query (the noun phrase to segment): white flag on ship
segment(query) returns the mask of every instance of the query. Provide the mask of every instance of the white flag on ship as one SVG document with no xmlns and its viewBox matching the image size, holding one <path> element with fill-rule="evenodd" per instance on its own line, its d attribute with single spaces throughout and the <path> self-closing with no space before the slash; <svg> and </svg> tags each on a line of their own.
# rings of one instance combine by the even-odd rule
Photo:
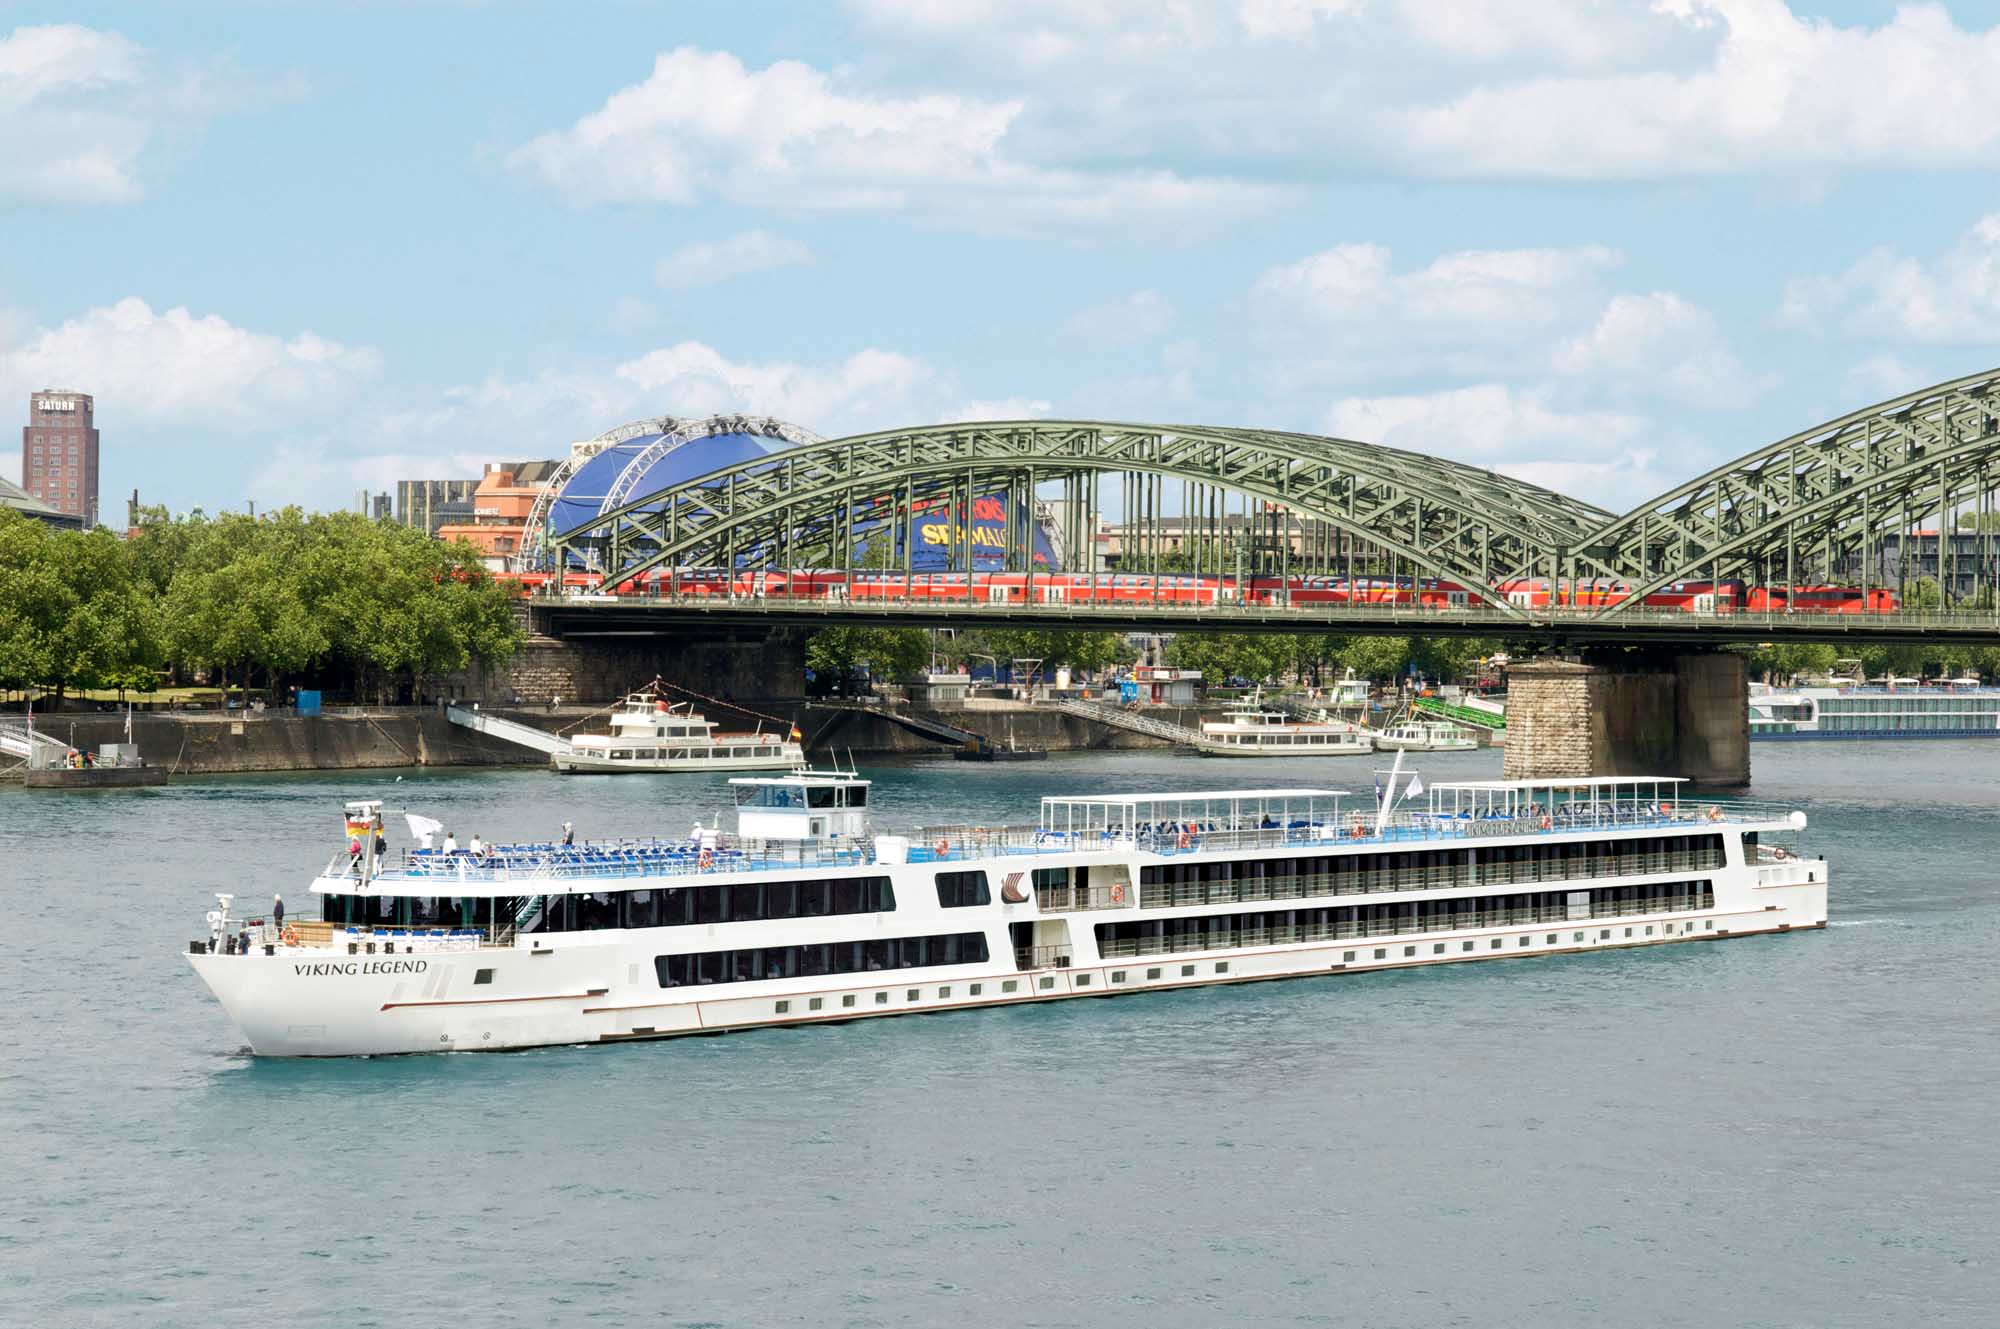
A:
<svg viewBox="0 0 2000 1329">
<path fill-rule="evenodd" d="M 1424 790 L 1420 774 L 1413 774 L 1406 788 L 1406 797 L 1414 797 L 1422 794 Z"/>
<path fill-rule="evenodd" d="M 419 841 L 426 850 L 431 847 L 432 838 L 443 830 L 443 822 L 406 811 L 405 815 L 411 835 Z"/>
</svg>

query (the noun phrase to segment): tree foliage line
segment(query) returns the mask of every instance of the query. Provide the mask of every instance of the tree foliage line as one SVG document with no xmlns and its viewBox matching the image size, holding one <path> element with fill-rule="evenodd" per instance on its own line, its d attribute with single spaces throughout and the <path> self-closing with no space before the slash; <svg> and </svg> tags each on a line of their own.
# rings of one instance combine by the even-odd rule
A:
<svg viewBox="0 0 2000 1329">
<path fill-rule="evenodd" d="M 508 591 L 495 582 L 470 544 L 440 542 L 422 531 L 346 513 L 311 514 L 290 507 L 270 514 L 174 517 L 148 509 L 130 539 L 103 529 L 64 531 L 0 510 L 0 689 L 40 688 L 56 694 L 85 689 L 138 689 L 195 683 L 262 688 L 272 694 L 300 684 L 384 700 L 470 665 L 503 662 L 517 649 L 523 635 Z"/>
</svg>

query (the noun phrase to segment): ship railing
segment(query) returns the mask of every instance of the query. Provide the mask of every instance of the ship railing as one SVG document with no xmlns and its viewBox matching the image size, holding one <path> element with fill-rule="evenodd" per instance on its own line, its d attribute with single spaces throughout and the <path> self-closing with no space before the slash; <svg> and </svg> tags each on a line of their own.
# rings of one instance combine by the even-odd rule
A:
<svg viewBox="0 0 2000 1329">
<path fill-rule="evenodd" d="M 1015 947 L 1015 958 L 1017 969 L 1023 970 L 1049 968 L 1065 968 L 1070 966 L 1073 956 L 1072 947 L 1068 945 L 1044 945 L 1046 946 Z"/>
</svg>

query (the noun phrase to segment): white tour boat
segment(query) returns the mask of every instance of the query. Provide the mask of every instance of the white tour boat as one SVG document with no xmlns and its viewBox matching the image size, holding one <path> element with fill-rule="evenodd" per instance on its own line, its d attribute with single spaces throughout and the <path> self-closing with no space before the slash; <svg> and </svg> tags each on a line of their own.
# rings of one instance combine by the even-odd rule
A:
<svg viewBox="0 0 2000 1329">
<path fill-rule="evenodd" d="M 1804 814 L 1745 802 L 1688 803 L 1675 779 L 1444 782 L 1403 801 L 1355 811 L 1338 790 L 1290 789 L 1045 798 L 1031 827 L 932 826 L 897 836 L 870 832 L 866 779 L 805 771 L 735 781 L 737 830 L 695 829 L 687 839 L 492 846 L 479 855 L 418 850 L 377 856 L 380 804 L 350 807 L 351 843 L 312 884 L 319 918 L 237 919 L 225 894 L 188 959 L 260 1056 L 387 1054 L 601 1043 L 1238 982 L 1655 945 L 1822 927 L 1827 919 L 1827 864 L 1796 851 Z"/>
<path fill-rule="evenodd" d="M 1409 720 L 1377 732 L 1373 737 L 1377 749 L 1427 752 L 1472 750 L 1478 747 L 1477 741 L 1454 724 L 1441 721 Z"/>
<path fill-rule="evenodd" d="M 794 731 L 789 735 L 759 729 L 751 733 L 717 732 L 719 726 L 693 710 L 690 703 L 671 703 L 652 693 L 629 694 L 610 720 L 611 734 L 579 734 L 551 756 L 558 772 L 680 772 L 710 770 L 789 770 L 803 763 L 803 751 Z"/>
<path fill-rule="evenodd" d="M 1255 693 L 1248 700 L 1226 712 L 1223 720 L 1202 722 L 1193 745 L 1201 755 L 1224 757 L 1299 757 L 1365 754 L 1373 750 L 1369 733 L 1358 725 L 1322 715 L 1313 719 L 1300 719 L 1281 711 L 1263 709 Z"/>
</svg>

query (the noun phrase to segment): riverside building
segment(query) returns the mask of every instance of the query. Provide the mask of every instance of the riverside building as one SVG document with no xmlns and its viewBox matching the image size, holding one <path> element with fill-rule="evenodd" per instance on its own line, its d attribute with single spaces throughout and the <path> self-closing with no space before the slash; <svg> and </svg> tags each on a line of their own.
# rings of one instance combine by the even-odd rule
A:
<svg viewBox="0 0 2000 1329">
<path fill-rule="evenodd" d="M 94 423 L 94 399 L 90 394 L 65 389 L 44 389 L 30 394 L 28 422 L 22 430 L 22 487 L 31 498 L 89 528 L 98 521 L 100 434 Z"/>
</svg>

